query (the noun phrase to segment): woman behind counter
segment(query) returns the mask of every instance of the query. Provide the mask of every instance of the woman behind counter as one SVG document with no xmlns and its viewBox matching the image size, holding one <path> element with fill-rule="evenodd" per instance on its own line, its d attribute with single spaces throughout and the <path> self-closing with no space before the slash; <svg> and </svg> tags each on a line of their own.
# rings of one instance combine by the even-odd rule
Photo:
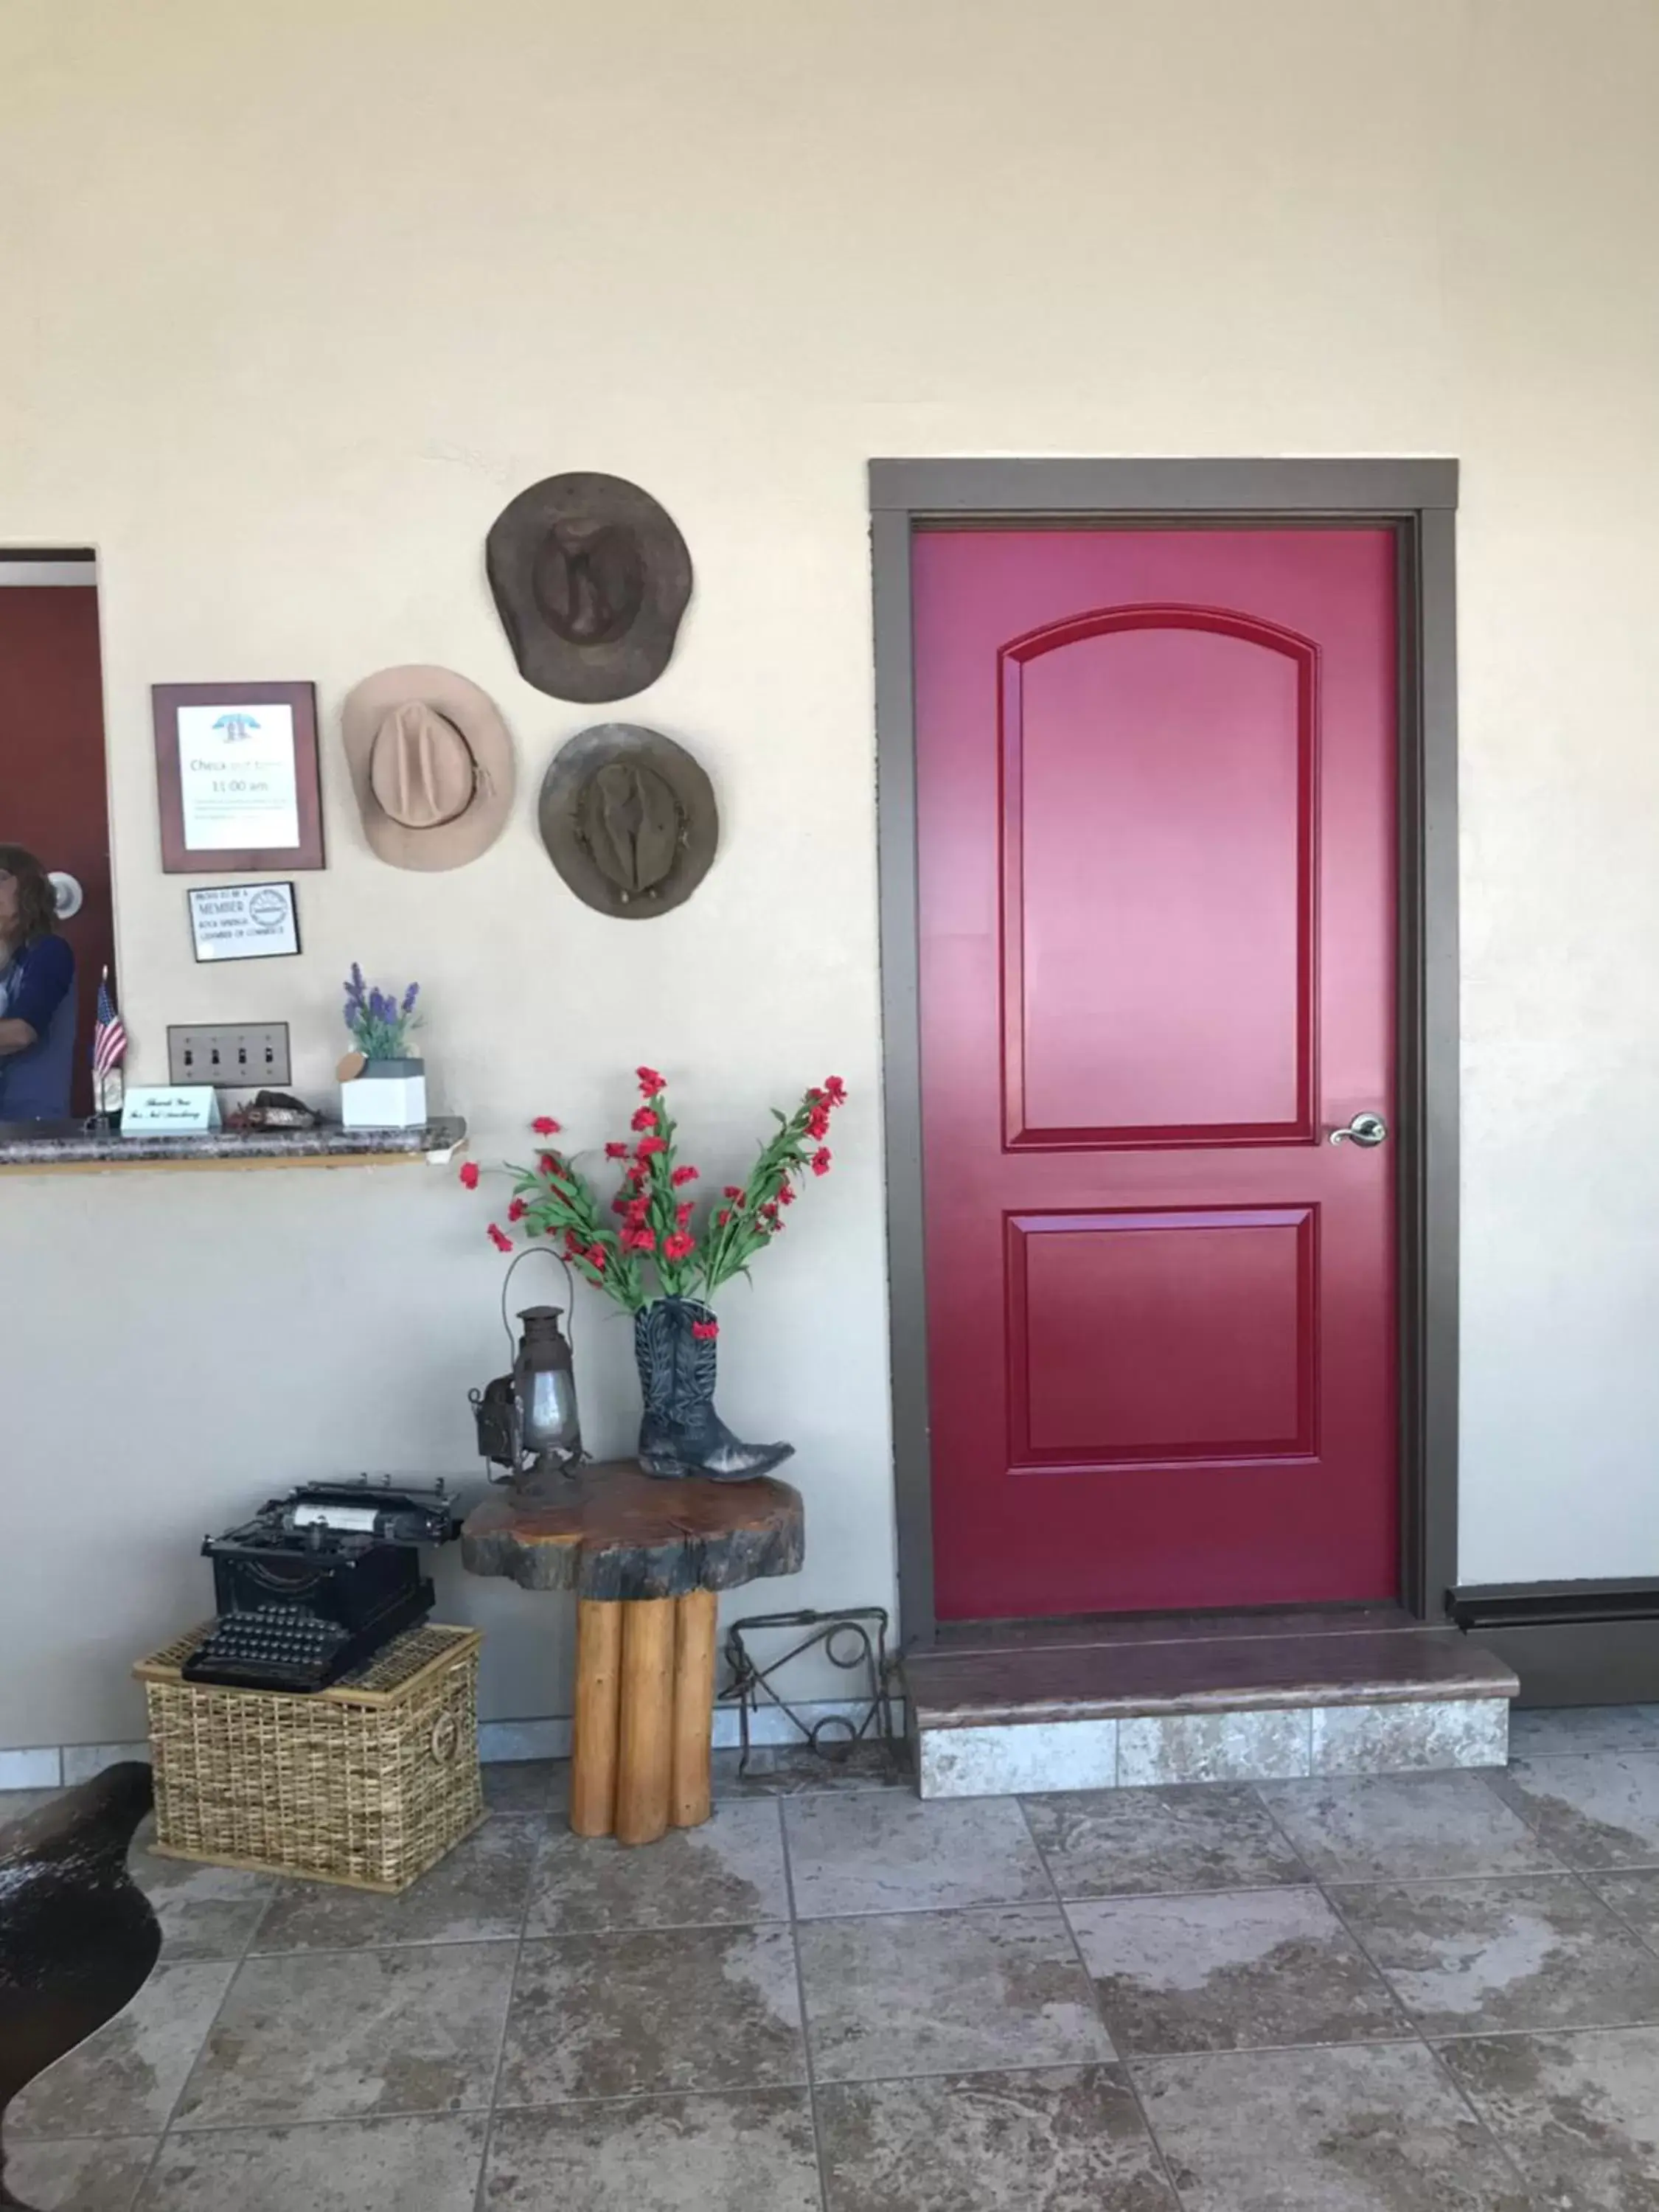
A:
<svg viewBox="0 0 1659 2212">
<path fill-rule="evenodd" d="M 0 843 L 0 1122 L 59 1120 L 69 1117 L 76 1018 L 74 955 L 67 942 L 58 933 L 53 889 L 38 860 L 19 846 Z"/>
</svg>

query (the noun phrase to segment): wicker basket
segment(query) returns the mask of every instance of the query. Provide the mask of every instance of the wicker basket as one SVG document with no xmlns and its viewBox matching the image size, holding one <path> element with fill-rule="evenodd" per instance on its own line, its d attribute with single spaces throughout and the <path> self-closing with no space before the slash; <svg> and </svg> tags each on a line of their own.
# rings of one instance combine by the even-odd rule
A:
<svg viewBox="0 0 1659 2212">
<path fill-rule="evenodd" d="M 477 1747 L 476 1685 L 481 1636 L 475 1631 L 430 1625 L 405 1632 L 364 1668 L 321 1692 L 303 1695 L 184 1681 L 179 1669 L 204 1632 L 198 1628 L 137 1665 L 134 1673 L 146 1686 L 155 1779 L 157 1850 L 164 1855 L 325 1881 L 392 1894 L 406 1888 L 482 1821 L 483 1811 Z"/>
</svg>

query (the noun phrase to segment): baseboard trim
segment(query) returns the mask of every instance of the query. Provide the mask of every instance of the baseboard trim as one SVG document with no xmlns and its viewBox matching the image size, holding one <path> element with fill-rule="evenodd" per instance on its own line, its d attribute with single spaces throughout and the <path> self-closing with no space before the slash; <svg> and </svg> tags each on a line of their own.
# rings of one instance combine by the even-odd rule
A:
<svg viewBox="0 0 1659 2212">
<path fill-rule="evenodd" d="M 148 1741 L 0 1748 L 0 1791 L 54 1789 L 82 1782 L 109 1765 L 125 1759 L 149 1760 Z M 485 1765 L 569 1757 L 572 1723 L 568 1716 L 536 1718 L 480 1722 L 478 1729 L 479 1758 Z M 757 1746 L 787 1746 L 802 1741 L 801 1732 L 781 1708 L 763 1707 L 751 1716 L 750 1741 Z M 868 1700 L 805 1702 L 794 1708 L 810 1725 L 832 1717 L 846 1717 L 857 1726 L 868 1717 Z M 736 1706 L 716 1705 L 711 1741 L 715 1750 L 736 1748 L 741 1741 L 739 1716 Z M 896 1723 L 902 1729 L 905 1711 L 902 1699 L 894 1698 Z"/>
<path fill-rule="evenodd" d="M 1512 1667 L 1521 1680 L 1520 1707 L 1659 1703 L 1659 1582 L 1643 1577 L 1551 1583 L 1464 1586 L 1449 1593 L 1450 1618 L 1476 1642 Z"/>
</svg>

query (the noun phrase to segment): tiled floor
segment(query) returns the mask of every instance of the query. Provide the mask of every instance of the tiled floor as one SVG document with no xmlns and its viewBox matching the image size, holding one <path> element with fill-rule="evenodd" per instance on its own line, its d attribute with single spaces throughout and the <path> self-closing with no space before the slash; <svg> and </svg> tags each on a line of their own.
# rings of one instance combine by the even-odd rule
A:
<svg viewBox="0 0 1659 2212">
<path fill-rule="evenodd" d="M 861 1776 L 833 1790 L 795 1792 L 790 1774 L 725 1791 L 712 1824 L 637 1853 L 573 1840 L 562 1825 L 556 1769 L 495 1769 L 488 1827 L 406 1898 L 386 1901 L 137 1857 L 167 1929 L 165 1960 L 131 2010 L 27 2090 L 13 2112 L 14 2185 L 44 2212 L 1638 2212 L 1659 2209 L 1659 1711 L 1517 1716 L 1510 1771 L 1219 1785 L 926 1804 Z"/>
</svg>

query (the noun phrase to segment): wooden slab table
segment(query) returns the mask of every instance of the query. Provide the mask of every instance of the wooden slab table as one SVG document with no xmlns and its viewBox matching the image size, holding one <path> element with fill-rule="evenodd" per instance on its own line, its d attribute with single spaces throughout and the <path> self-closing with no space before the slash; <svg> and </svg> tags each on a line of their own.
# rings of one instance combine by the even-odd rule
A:
<svg viewBox="0 0 1659 2212">
<path fill-rule="evenodd" d="M 631 1459 L 585 1467 L 574 1479 L 550 1480 L 532 1494 L 505 1486 L 475 1507 L 462 1528 L 462 1563 L 473 1574 L 507 1577 L 529 1589 L 574 1589 L 578 1598 L 577 1675 L 569 1820 L 574 1833 L 638 1845 L 708 1819 L 718 1592 L 763 1577 L 798 1572 L 804 1559 L 804 1513 L 799 1492 L 770 1476 L 742 1482 L 652 1480 Z"/>
</svg>

